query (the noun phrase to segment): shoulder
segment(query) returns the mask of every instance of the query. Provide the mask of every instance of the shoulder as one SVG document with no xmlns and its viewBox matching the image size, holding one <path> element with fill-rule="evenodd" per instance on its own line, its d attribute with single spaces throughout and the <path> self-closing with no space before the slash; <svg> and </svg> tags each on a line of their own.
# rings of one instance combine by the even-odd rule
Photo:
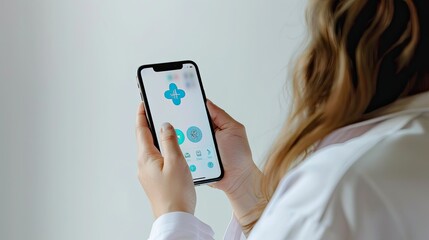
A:
<svg viewBox="0 0 429 240">
<path fill-rule="evenodd" d="M 395 118 L 378 126 L 366 134 L 341 144 L 335 144 L 315 153 L 284 177 L 277 190 L 277 196 L 292 194 L 298 198 L 303 197 L 314 203 L 313 199 L 316 193 L 320 200 L 327 200 L 344 185 L 357 183 L 366 184 L 377 184 L 383 179 L 426 170 L 429 163 L 429 114 L 406 118 Z M 296 205 L 303 205 L 301 199 Z M 318 204 L 325 204 L 324 201 Z"/>
<path fill-rule="evenodd" d="M 292 215 L 300 221 L 310 222 L 322 232 L 333 232 L 345 236 L 352 236 L 358 239 L 365 239 L 383 228 L 383 239 L 405 238 L 405 232 L 402 222 L 407 216 L 402 213 L 403 209 L 412 210 L 412 204 L 402 204 L 408 201 L 417 207 L 424 207 L 425 203 L 420 199 L 428 199 L 429 195 L 423 197 L 421 192 L 428 193 L 429 179 L 429 118 L 427 114 L 411 117 L 403 121 L 398 118 L 382 124 L 372 132 L 344 143 L 329 147 L 313 155 L 283 179 L 266 210 L 265 215 Z M 421 196 L 412 199 L 408 196 Z"/>
</svg>

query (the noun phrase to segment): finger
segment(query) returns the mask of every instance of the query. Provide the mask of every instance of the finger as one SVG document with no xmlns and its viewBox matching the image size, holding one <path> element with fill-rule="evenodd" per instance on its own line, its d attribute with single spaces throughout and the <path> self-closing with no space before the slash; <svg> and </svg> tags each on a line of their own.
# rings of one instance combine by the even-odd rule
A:
<svg viewBox="0 0 429 240">
<path fill-rule="evenodd" d="M 151 155 L 159 153 L 159 152 L 154 145 L 152 135 L 148 125 L 147 119 L 146 118 L 144 104 L 140 103 L 139 107 L 138 107 L 136 123 L 136 133 L 138 150 L 146 155 Z"/>
<path fill-rule="evenodd" d="M 207 100 L 207 107 L 213 122 L 215 126 L 221 130 L 228 128 L 235 125 L 239 123 L 222 109 L 209 100 Z"/>
<path fill-rule="evenodd" d="M 183 159 L 183 155 L 178 143 L 177 136 L 176 132 L 172 125 L 168 123 L 164 123 L 161 128 L 161 132 L 160 134 L 162 154 L 164 158 L 164 164 L 167 165 L 173 165 L 178 162 L 182 157 Z"/>
</svg>

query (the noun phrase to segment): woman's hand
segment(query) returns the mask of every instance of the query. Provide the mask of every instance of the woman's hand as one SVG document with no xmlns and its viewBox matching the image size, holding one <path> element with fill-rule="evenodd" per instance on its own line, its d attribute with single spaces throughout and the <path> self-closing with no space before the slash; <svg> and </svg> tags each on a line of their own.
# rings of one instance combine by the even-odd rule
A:
<svg viewBox="0 0 429 240">
<path fill-rule="evenodd" d="M 196 195 L 192 177 L 185 159 L 184 158 L 177 141 L 177 136 L 173 127 L 168 123 L 163 124 L 160 134 L 160 146 L 164 155 L 162 155 L 154 145 L 152 135 L 149 129 L 145 114 L 143 103 L 141 103 L 138 110 L 136 131 L 138 150 L 138 176 L 139 180 L 150 200 L 153 212 L 156 218 L 166 213 L 180 211 L 194 214 L 196 203 Z"/>
<path fill-rule="evenodd" d="M 262 174 L 253 161 L 251 152 L 246 133 L 245 128 L 242 124 L 236 121 L 223 110 L 210 101 L 207 101 L 207 106 L 211 116 L 215 129 L 215 135 L 219 149 L 225 173 L 223 178 L 218 182 L 209 185 L 225 192 L 231 203 L 234 210 L 234 213 L 241 225 L 246 224 L 252 220 L 252 216 L 248 215 L 259 200 L 260 192 L 260 182 Z"/>
</svg>

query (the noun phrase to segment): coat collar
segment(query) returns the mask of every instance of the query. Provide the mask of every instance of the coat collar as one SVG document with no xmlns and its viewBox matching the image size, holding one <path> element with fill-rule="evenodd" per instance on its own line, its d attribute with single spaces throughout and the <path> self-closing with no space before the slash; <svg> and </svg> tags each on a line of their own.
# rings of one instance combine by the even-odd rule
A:
<svg viewBox="0 0 429 240">
<path fill-rule="evenodd" d="M 400 113 L 403 112 L 420 112 L 418 111 L 424 112 L 429 111 L 429 92 L 425 92 L 419 94 L 403 98 L 400 99 L 389 105 L 375 111 L 369 114 L 368 113 L 369 118 L 379 117 L 382 116 Z"/>
<path fill-rule="evenodd" d="M 382 121 L 399 116 L 412 113 L 417 114 L 427 112 L 429 112 L 429 92 L 425 92 L 419 94 L 399 99 L 393 103 L 370 113 L 365 116 L 363 121 L 352 124 L 344 127 L 340 129 L 341 131 L 348 130 L 372 124 L 376 124 Z"/>
</svg>

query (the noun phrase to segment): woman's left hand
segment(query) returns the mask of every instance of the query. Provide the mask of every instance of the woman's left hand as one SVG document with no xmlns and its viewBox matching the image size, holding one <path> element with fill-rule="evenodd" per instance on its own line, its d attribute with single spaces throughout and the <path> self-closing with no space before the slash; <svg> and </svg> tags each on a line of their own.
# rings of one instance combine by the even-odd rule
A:
<svg viewBox="0 0 429 240">
<path fill-rule="evenodd" d="M 194 214 L 196 203 L 196 195 L 192 177 L 189 168 L 178 144 L 177 137 L 175 130 L 169 123 L 163 124 L 160 134 L 160 144 L 163 154 L 162 156 L 160 152 L 154 145 L 152 135 L 147 122 L 143 103 L 141 103 L 138 110 L 136 131 L 138 150 L 138 178 L 151 203 L 153 212 L 156 218 L 166 213 L 179 211 Z"/>
</svg>

